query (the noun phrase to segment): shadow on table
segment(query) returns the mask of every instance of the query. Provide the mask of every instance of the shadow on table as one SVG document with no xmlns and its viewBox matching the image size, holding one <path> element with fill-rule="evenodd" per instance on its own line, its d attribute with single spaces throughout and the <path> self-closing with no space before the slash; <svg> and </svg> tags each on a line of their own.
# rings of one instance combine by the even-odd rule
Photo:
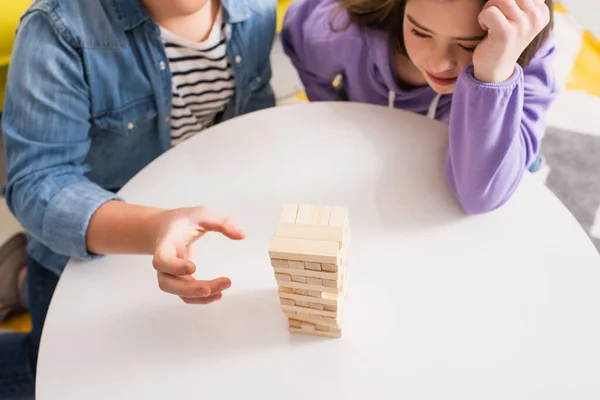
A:
<svg viewBox="0 0 600 400">
<path fill-rule="evenodd" d="M 135 315 L 120 315 L 130 320 L 124 323 L 129 327 L 114 336 L 113 340 L 121 342 L 118 346 L 121 351 L 130 352 L 132 357 L 148 357 L 148 362 L 183 362 L 187 359 L 193 362 L 217 357 L 221 358 L 246 353 L 278 351 L 285 347 L 300 346 L 331 339 L 305 335 L 293 335 L 288 332 L 286 319 L 280 308 L 276 289 L 256 291 L 234 292 L 225 294 L 221 301 L 208 305 L 186 305 L 178 299 L 174 304 L 156 307 L 152 306 L 137 310 Z M 120 354 L 119 359 L 127 358 Z"/>
</svg>

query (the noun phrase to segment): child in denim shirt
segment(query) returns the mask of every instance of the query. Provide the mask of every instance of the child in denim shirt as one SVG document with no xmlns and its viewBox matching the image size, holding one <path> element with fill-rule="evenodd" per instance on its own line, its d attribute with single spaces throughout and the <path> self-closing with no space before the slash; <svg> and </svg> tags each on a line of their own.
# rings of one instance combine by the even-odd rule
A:
<svg viewBox="0 0 600 400">
<path fill-rule="evenodd" d="M 115 194 L 131 177 L 162 153 L 216 123 L 276 104 L 270 84 L 271 70 L 269 57 L 276 24 L 276 0 L 36 0 L 22 18 L 11 59 L 2 124 L 7 154 L 8 180 L 5 190 L 7 204 L 28 234 L 27 281 L 33 328 L 30 334 L 0 334 L 0 399 L 33 396 L 38 347 L 45 315 L 57 281 L 69 258 L 88 259 L 111 253 L 152 254 L 160 288 L 192 304 L 205 304 L 218 300 L 231 283 L 226 277 L 201 282 L 192 278 L 195 268 L 187 253 L 188 246 L 208 231 L 216 231 L 234 240 L 244 239 L 244 234 L 234 222 L 205 207 L 167 210 L 130 204 Z"/>
</svg>

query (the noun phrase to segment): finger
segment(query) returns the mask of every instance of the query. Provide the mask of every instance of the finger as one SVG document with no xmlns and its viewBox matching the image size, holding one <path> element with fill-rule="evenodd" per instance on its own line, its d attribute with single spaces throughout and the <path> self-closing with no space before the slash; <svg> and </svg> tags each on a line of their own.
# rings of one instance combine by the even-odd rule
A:
<svg viewBox="0 0 600 400">
<path fill-rule="evenodd" d="M 203 209 L 197 219 L 197 223 L 202 230 L 207 231 L 218 232 L 231 239 L 236 240 L 240 240 L 246 238 L 245 232 L 230 218 L 221 216 L 214 212 Z"/>
<path fill-rule="evenodd" d="M 491 8 L 495 7 L 498 8 L 507 19 L 512 22 L 518 22 L 522 20 L 524 16 L 524 13 L 515 0 L 493 0 L 487 3 L 493 3 L 488 7 Z"/>
<path fill-rule="evenodd" d="M 197 280 L 190 276 L 174 276 L 172 275 L 159 273 L 158 278 L 160 289 L 165 292 L 183 297 L 196 297 L 200 298 L 209 296 L 216 293 L 221 292 L 227 289 L 231 286 L 231 281 L 227 278 L 219 278 L 209 281 Z"/>
<path fill-rule="evenodd" d="M 515 0 L 518 7 L 522 10 L 527 13 L 532 13 L 535 9 L 535 4 L 534 0 Z"/>
<path fill-rule="evenodd" d="M 495 32 L 495 34 L 500 35 L 505 34 L 510 31 L 511 27 L 511 23 L 507 19 L 505 15 L 497 7 L 493 6 L 486 9 L 479 14 L 478 20 L 482 30 L 489 32 Z"/>
<path fill-rule="evenodd" d="M 194 273 L 196 269 L 195 265 L 191 260 L 178 257 L 177 254 L 177 249 L 175 245 L 165 242 L 158 245 L 153 259 L 153 267 L 159 272 L 174 275 L 190 275 Z"/>
<path fill-rule="evenodd" d="M 207 297 L 201 298 L 195 298 L 181 297 L 181 298 L 185 303 L 190 304 L 208 304 L 221 299 L 222 297 L 222 292 L 218 292 L 211 295 Z"/>
<path fill-rule="evenodd" d="M 191 297 L 206 297 L 210 295 L 212 288 L 206 281 L 196 280 L 190 276 L 176 276 L 159 272 L 158 273 L 158 280 L 159 288 L 164 292 L 180 296 Z"/>
</svg>

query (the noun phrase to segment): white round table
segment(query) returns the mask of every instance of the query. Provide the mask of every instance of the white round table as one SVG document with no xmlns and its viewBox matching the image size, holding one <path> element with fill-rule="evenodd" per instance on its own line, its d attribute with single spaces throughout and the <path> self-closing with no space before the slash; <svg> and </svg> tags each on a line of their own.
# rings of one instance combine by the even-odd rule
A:
<svg viewBox="0 0 600 400">
<path fill-rule="evenodd" d="M 204 204 L 233 217 L 248 232 L 248 238 L 238 243 L 212 233 L 197 244 L 198 277 L 230 276 L 233 284 L 221 301 L 208 306 L 191 306 L 159 290 L 150 256 L 108 256 L 90 263 L 70 262 L 61 278 L 49 310 L 41 344 L 37 388 L 37 400 L 200 399 L 306 399 L 583 400 L 600 399 L 600 257 L 586 235 L 564 206 L 541 184 L 528 174 L 514 197 L 502 208 L 486 215 L 466 216 L 458 205 L 444 179 L 444 158 L 447 146 L 447 127 L 424 117 L 382 107 L 343 103 L 317 103 L 271 109 L 240 117 L 210 129 L 157 159 L 122 189 L 121 194 L 130 202 L 170 208 Z M 268 256 L 268 243 L 284 202 L 349 206 L 352 240 L 350 252 L 345 326 L 339 339 L 289 333 L 279 303 L 275 278 Z"/>
</svg>

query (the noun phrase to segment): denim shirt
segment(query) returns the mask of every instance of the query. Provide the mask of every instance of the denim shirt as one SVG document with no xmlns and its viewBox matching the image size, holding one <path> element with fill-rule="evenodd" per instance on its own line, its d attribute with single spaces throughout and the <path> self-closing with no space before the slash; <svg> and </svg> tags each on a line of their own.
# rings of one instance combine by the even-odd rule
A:
<svg viewBox="0 0 600 400">
<path fill-rule="evenodd" d="M 104 202 L 120 198 L 116 193 L 124 184 L 150 162 L 170 148 L 171 76 L 158 25 L 148 16 L 139 0 L 36 0 L 24 15 L 19 26 L 10 65 L 2 125 L 7 153 L 8 179 L 4 191 L 9 208 L 27 231 L 29 238 L 28 250 L 30 257 L 59 275 L 71 257 L 84 260 L 99 257 L 86 250 L 86 234 L 90 218 Z M 225 13 L 228 53 L 236 79 L 236 94 L 220 117 L 219 121 L 275 105 L 271 82 L 270 54 L 276 26 L 276 0 L 221 0 Z"/>
</svg>

